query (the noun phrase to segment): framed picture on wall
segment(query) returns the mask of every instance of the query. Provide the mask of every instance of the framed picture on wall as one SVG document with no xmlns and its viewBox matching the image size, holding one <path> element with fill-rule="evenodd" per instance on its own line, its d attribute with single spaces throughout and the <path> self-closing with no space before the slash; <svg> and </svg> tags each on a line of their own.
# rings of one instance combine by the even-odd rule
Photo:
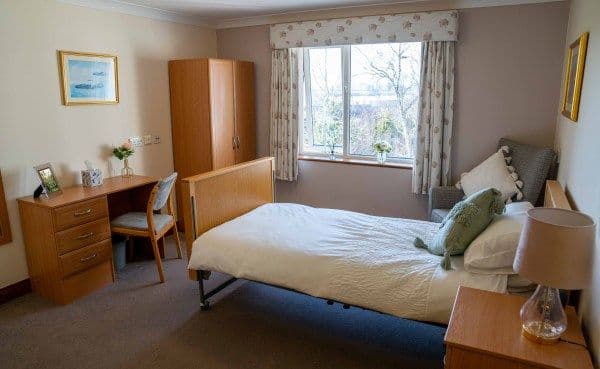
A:
<svg viewBox="0 0 600 369">
<path fill-rule="evenodd" d="M 6 202 L 4 189 L 1 172 L 0 175 L 0 246 L 12 242 L 12 237 Z"/>
<path fill-rule="evenodd" d="M 104 54 L 100 54 L 66 51 L 60 50 L 59 54 L 63 105 L 93 104 L 115 104 L 119 102 L 118 79 L 118 63 L 117 56 Z"/>
<path fill-rule="evenodd" d="M 54 172 L 53 168 L 50 163 L 46 163 L 34 167 L 39 177 L 41 184 L 44 189 L 46 196 L 50 197 L 62 194 L 62 190 Z"/>
<path fill-rule="evenodd" d="M 575 122 L 578 120 L 579 106 L 582 86 L 588 39 L 589 33 L 585 32 L 577 40 L 570 45 L 567 56 L 563 96 L 562 111 L 563 115 Z"/>
</svg>

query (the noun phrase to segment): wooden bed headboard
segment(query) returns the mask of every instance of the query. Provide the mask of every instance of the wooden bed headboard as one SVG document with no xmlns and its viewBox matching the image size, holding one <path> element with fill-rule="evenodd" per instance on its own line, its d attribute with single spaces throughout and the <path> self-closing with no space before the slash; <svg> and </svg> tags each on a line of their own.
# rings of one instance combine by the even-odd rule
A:
<svg viewBox="0 0 600 369">
<path fill-rule="evenodd" d="M 185 235 L 188 260 L 191 254 L 192 245 L 195 239 L 210 229 L 246 213 L 264 204 L 274 202 L 274 158 L 266 157 L 251 161 L 182 179 L 182 187 L 184 223 L 186 227 Z M 190 278 L 196 279 L 195 273 L 190 272 Z"/>
</svg>

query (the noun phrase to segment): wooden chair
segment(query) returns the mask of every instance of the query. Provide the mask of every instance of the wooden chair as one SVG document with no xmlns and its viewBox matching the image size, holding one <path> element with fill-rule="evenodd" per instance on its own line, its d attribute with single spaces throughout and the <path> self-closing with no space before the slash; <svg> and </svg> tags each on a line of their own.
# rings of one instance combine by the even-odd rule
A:
<svg viewBox="0 0 600 369">
<path fill-rule="evenodd" d="M 147 204 L 146 213 L 140 212 L 130 212 L 122 215 L 111 221 L 111 232 L 115 234 L 120 234 L 129 237 L 146 237 L 150 239 L 155 260 L 161 284 L 165 281 L 162 265 L 161 257 L 158 246 L 158 242 L 169 230 L 174 229 L 173 232 L 176 243 L 178 258 L 182 259 L 181 246 L 174 216 L 172 192 L 175 181 L 177 177 L 177 173 L 173 173 L 168 177 L 161 180 L 152 190 Z M 163 214 L 157 213 L 167 205 L 167 214 Z"/>
</svg>

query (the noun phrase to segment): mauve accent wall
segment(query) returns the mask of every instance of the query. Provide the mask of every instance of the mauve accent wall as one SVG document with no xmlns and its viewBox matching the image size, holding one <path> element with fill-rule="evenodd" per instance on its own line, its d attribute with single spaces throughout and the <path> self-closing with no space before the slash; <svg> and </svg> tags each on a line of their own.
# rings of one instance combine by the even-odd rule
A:
<svg viewBox="0 0 600 369">
<path fill-rule="evenodd" d="M 460 37 L 456 50 L 456 79 L 455 126 L 453 142 L 453 177 L 477 164 L 492 153 L 499 138 L 505 136 L 535 145 L 552 147 L 561 80 L 562 58 L 569 12 L 568 1 L 542 4 L 466 9 L 460 10 Z M 277 182 L 276 201 L 301 203 L 314 206 L 352 210 L 378 215 L 426 219 L 427 197 L 411 195 L 411 170 L 332 163 L 300 161 L 300 177 L 295 183 Z M 270 63 L 269 32 L 268 25 L 242 28 L 217 30 L 218 56 L 225 58 L 235 58 L 253 61 L 256 66 L 257 142 L 259 156 L 269 155 Z"/>
</svg>

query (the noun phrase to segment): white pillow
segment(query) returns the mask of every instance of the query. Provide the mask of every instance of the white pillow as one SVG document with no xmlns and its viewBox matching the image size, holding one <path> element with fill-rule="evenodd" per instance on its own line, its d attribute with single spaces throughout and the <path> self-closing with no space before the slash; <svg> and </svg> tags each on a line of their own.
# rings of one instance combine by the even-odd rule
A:
<svg viewBox="0 0 600 369">
<path fill-rule="evenodd" d="M 506 204 L 504 214 L 513 214 L 526 213 L 526 212 L 534 207 L 531 203 L 526 201 L 521 201 L 523 202 L 511 202 L 513 203 Z"/>
<path fill-rule="evenodd" d="M 472 242 L 464 253 L 464 264 L 467 271 L 480 274 L 515 274 L 513 268 L 513 264 L 522 228 L 526 218 L 526 211 L 534 207 L 529 203 L 525 202 L 512 206 L 509 209 L 510 213 L 495 216 L 489 226 L 478 236 Z"/>
<path fill-rule="evenodd" d="M 470 171 L 461 175 L 460 181 L 456 186 L 464 191 L 465 195 L 468 196 L 481 190 L 488 188 L 495 188 L 501 192 L 505 202 L 509 202 L 512 197 L 516 195 L 517 200 L 522 199 L 522 194 L 519 187 L 522 187 L 522 182 L 518 180 L 518 176 L 512 167 L 507 165 L 511 158 L 505 158 L 504 152 L 508 152 L 508 148 L 503 147 L 483 162 Z"/>
</svg>

